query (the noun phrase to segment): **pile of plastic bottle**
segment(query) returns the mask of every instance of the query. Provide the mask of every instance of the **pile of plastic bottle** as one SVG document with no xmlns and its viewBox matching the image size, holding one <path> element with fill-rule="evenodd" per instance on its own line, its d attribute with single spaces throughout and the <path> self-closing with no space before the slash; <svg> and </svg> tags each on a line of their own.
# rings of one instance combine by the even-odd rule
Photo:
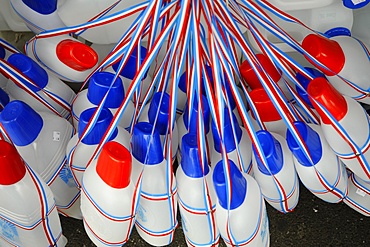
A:
<svg viewBox="0 0 370 247">
<path fill-rule="evenodd" d="M 59 215 L 81 219 L 88 237 L 96 246 L 122 246 L 128 241 L 134 227 L 143 240 L 154 246 L 165 246 L 172 242 L 180 213 L 183 231 L 188 246 L 218 246 L 221 240 L 228 246 L 270 246 L 269 225 L 265 202 L 284 214 L 293 211 L 299 201 L 299 181 L 317 197 L 329 203 L 344 203 L 361 214 L 370 216 L 370 121 L 366 110 L 370 104 L 370 6 L 367 1 L 244 1 L 198 1 L 2 0 L 1 4 L 9 13 L 2 16 L 11 24 L 11 10 L 21 23 L 36 35 L 26 43 L 24 51 L 20 51 L 4 40 L 0 40 L 0 246 L 38 247 L 43 246 L 66 246 L 67 240 L 63 235 Z"/>
</svg>

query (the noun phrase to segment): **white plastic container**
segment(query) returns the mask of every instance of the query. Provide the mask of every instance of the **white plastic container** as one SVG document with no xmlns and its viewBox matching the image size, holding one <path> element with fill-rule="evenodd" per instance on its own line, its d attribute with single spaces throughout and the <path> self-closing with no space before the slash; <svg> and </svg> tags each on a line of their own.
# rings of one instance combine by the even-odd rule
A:
<svg viewBox="0 0 370 247">
<path fill-rule="evenodd" d="M 0 23 L 1 29 L 1 31 L 10 30 L 14 31 L 15 32 L 29 32 L 30 30 L 26 25 L 22 18 L 16 13 L 11 5 L 9 0 L 0 0 L 0 6 L 1 4 L 0 13 L 0 22 L 4 23 Z"/>
<path fill-rule="evenodd" d="M 22 101 L 14 100 L 6 105 L 0 116 L 0 121 L 12 141 L 20 154 L 25 161 L 43 180 L 50 188 L 53 192 L 58 210 L 62 214 L 79 219 L 81 219 L 81 213 L 79 207 L 79 202 L 80 192 L 73 180 L 71 173 L 66 163 L 65 149 L 73 133 L 72 126 L 67 120 L 50 113 L 44 112 L 37 113 L 29 106 Z"/>
<path fill-rule="evenodd" d="M 87 167 L 88 163 L 92 156 L 97 146 L 101 140 L 111 121 L 113 117 L 112 113 L 106 108 L 104 107 L 101 112 L 99 116 L 95 125 L 89 133 L 78 143 L 79 139 L 86 127 L 89 121 L 95 112 L 96 108 L 90 108 L 82 112 L 79 123 L 78 132 L 70 139 L 66 148 L 67 162 L 71 168 L 74 176 L 78 185 L 81 186 L 83 174 Z M 111 136 L 109 141 L 114 141 L 119 143 L 123 145 L 124 147 L 129 148 L 130 136 L 128 132 L 124 129 L 118 126 Z"/>
<path fill-rule="evenodd" d="M 132 166 L 131 162 L 132 160 L 130 152 L 123 146 L 116 142 L 107 142 L 104 146 L 98 158 L 91 163 L 84 173 L 81 198 L 81 209 L 83 216 L 84 227 L 87 234 L 92 241 L 96 246 L 121 246 L 127 242 L 134 224 L 135 211 L 139 193 L 139 189 L 135 194 L 135 185 L 130 180 Z"/>
<path fill-rule="evenodd" d="M 364 49 L 357 40 L 349 36 L 344 35 L 332 37 L 330 39 L 319 36 L 315 34 L 311 34 L 304 38 L 302 45 L 306 51 L 326 66 L 330 70 L 321 69 L 325 74 L 328 80 L 340 93 L 351 97 L 363 103 L 370 104 L 370 97 L 366 97 L 362 99 L 358 99 L 363 95 L 345 82 L 339 77 L 343 77 L 359 87 L 367 91 L 370 86 L 368 79 L 370 76 L 370 61 Z"/>
<path fill-rule="evenodd" d="M 229 161 L 231 182 L 231 196 L 232 194 L 230 205 L 228 205 L 227 188 L 222 161 L 217 164 L 213 172 L 213 179 L 216 192 L 218 199 L 216 207 L 216 217 L 218 228 L 223 239 L 227 246 L 245 246 L 266 247 L 270 245 L 269 232 L 269 224 L 264 200 L 257 182 L 249 175 L 245 173 L 241 173 L 235 164 L 230 159 Z"/>
<path fill-rule="evenodd" d="M 170 96 L 166 93 L 158 92 L 154 94 L 152 99 L 150 103 L 144 106 L 144 108 L 139 118 L 139 122 L 148 122 L 155 125 L 155 127 L 160 135 L 162 144 L 162 148 L 166 148 L 165 143 L 167 136 L 169 139 L 169 131 L 168 127 L 169 121 L 169 112 Z M 179 142 L 179 138 L 178 127 L 175 121 L 172 131 L 172 141 L 171 145 L 172 149 L 172 162 L 174 162 L 176 158 L 178 149 Z"/>
<path fill-rule="evenodd" d="M 174 232 L 177 226 L 177 188 L 174 174 L 170 174 L 171 185 L 170 192 L 168 188 L 169 178 L 167 177 L 169 166 L 164 158 L 159 135 L 156 129 L 153 130 L 153 125 L 146 122 L 139 122 L 134 126 L 131 143 L 133 159 L 142 166 L 136 166 L 132 169 L 142 169 L 142 176 L 140 198 L 136 218 L 135 227 L 140 236 L 149 244 L 155 246 L 162 246 L 170 244 L 173 240 Z"/>
<path fill-rule="evenodd" d="M 92 48 L 78 40 L 65 34 L 60 36 L 40 39 L 32 39 L 25 45 L 26 54 L 47 70 L 51 72 L 61 79 L 66 81 L 79 83 L 84 81 L 91 72 L 96 68 L 98 60 L 98 55 Z"/>
<path fill-rule="evenodd" d="M 348 168 L 358 176 L 369 183 L 370 179 L 370 166 L 368 165 L 370 161 L 370 151 L 366 148 L 369 144 L 369 138 L 370 132 L 369 119 L 367 114 L 361 105 L 350 97 L 341 95 L 329 82 L 322 78 L 316 78 L 309 83 L 308 88 L 308 93 L 329 111 L 334 118 L 338 121 L 341 127 L 347 132 L 350 137 L 362 151 L 363 158 L 367 164 L 362 165 L 357 158 L 352 149 L 345 139 L 338 133 L 330 123 L 329 119 L 325 117 L 323 112 L 318 109 L 314 102 L 312 102 L 314 106 L 321 118 L 321 127 L 325 137 L 330 146 Z"/>
<path fill-rule="evenodd" d="M 14 10 L 24 21 L 28 28 L 37 34 L 41 32 L 46 30 L 50 30 L 60 28 L 65 26 L 65 25 L 60 18 L 57 12 L 58 2 L 57 0 L 9 0 Z"/>
<path fill-rule="evenodd" d="M 353 22 L 353 13 L 352 9 L 346 8 L 341 1 L 328 0 L 324 1 L 312 0 L 292 1 L 276 0 L 271 3 L 277 3 L 277 6 L 285 6 L 280 9 L 290 15 L 296 18 L 314 30 L 324 33 L 331 29 L 338 27 L 343 27 L 349 30 L 351 30 Z M 293 38 L 300 43 L 311 31 L 297 24 L 283 20 L 268 11 L 265 12 L 284 30 Z M 295 52 L 295 50 L 286 43 L 277 37 L 259 24 L 256 24 L 257 28 L 265 38 L 284 52 Z M 260 51 L 257 43 L 249 31 L 248 33 L 248 37 L 254 48 Z"/>
<path fill-rule="evenodd" d="M 293 211 L 297 205 L 299 200 L 299 180 L 294 165 L 293 156 L 288 147 L 284 138 L 278 134 L 263 130 L 261 130 L 256 133 L 262 147 L 263 152 L 266 158 L 268 167 L 265 167 L 260 158 L 256 156 L 256 151 L 253 146 L 253 156 L 252 161 L 253 165 L 254 177 L 259 185 L 262 193 L 267 202 L 274 208 L 283 213 L 288 213 Z"/>
<path fill-rule="evenodd" d="M 197 135 L 189 133 L 183 136 L 182 141 L 182 157 L 181 164 L 177 169 L 176 174 L 176 178 L 178 189 L 178 198 L 179 206 L 182 222 L 182 227 L 188 247 L 197 246 L 218 246 L 219 238 L 219 234 L 215 218 L 216 203 L 217 199 L 214 189 L 211 168 L 207 165 L 203 167 L 200 161 L 198 152 Z"/>
<path fill-rule="evenodd" d="M 370 6 L 368 3 L 368 5 L 357 10 L 354 10 L 354 20 L 353 25 L 351 31 L 352 36 L 357 38 L 359 39 L 366 44 L 370 45 L 370 35 L 369 31 L 370 19 Z"/>
<path fill-rule="evenodd" d="M 14 147 L 9 143 L 2 140 L 0 143 L 0 168 L 1 172 L 0 179 L 0 196 L 3 200 L 0 200 L 0 238 L 9 244 L 1 246 L 17 246 L 28 247 L 51 246 L 59 246 L 64 247 L 68 241 L 62 234 L 61 225 L 54 201 L 53 194 L 50 189 L 42 180 L 40 176 L 29 168 L 24 162 Z"/>
<path fill-rule="evenodd" d="M 227 154 L 228 154 L 228 159 L 232 160 L 238 166 L 240 170 L 246 173 L 253 174 L 252 167 L 252 143 L 247 132 L 243 127 L 239 126 L 235 116 L 232 112 L 232 119 L 231 119 L 227 108 L 225 108 L 224 118 L 224 140 L 223 140 Z M 211 156 L 211 166 L 213 167 L 222 159 L 220 141 L 221 141 L 214 121 L 212 121 L 212 125 L 213 147 L 210 152 Z M 235 136 L 234 136 L 232 123 L 234 125 L 235 131 Z M 237 146 L 238 145 L 240 155 L 239 157 Z M 212 146 L 212 144 L 209 145 Z"/>
<path fill-rule="evenodd" d="M 107 0 L 103 1 L 99 0 L 66 0 L 62 6 L 58 9 L 58 13 L 63 22 L 68 26 L 72 26 L 84 23 L 91 19 L 105 10 L 110 6 L 117 2 L 116 0 Z M 94 28 L 89 29 L 82 33 L 81 37 L 93 43 L 100 44 L 106 44 L 117 43 L 136 18 L 138 17 L 141 12 L 138 12 L 134 14 L 109 24 Z M 144 0 L 139 0 L 134 2 L 128 1 L 120 1 L 111 11 L 106 14 L 106 16 L 112 15 L 112 14 L 126 9 L 138 4 L 145 2 Z"/>
<path fill-rule="evenodd" d="M 357 176 L 353 173 L 349 173 L 348 184 L 348 195 L 344 198 L 343 202 L 351 208 L 365 216 L 369 217 L 370 215 L 370 183 L 366 182 Z"/>
<path fill-rule="evenodd" d="M 73 103 L 72 107 L 73 123 L 75 128 L 78 129 L 78 125 L 80 116 L 83 111 L 90 108 L 97 107 L 107 92 L 114 78 L 114 74 L 109 72 L 97 72 L 90 77 L 88 88 L 83 90 L 79 93 Z M 123 86 L 123 82 L 119 76 L 110 90 L 105 103 L 103 107 L 107 107 L 111 112 L 113 116 L 118 109 L 124 99 L 125 95 L 125 90 Z M 124 113 L 118 125 L 127 130 L 129 130 L 134 112 L 135 109 L 133 104 L 130 101 Z"/>
<path fill-rule="evenodd" d="M 250 96 L 255 106 L 260 119 L 264 125 L 266 129 L 271 132 L 276 133 L 284 137 L 286 137 L 287 127 L 284 121 L 275 107 L 273 103 L 266 92 L 263 88 L 258 88 L 250 91 Z M 248 112 L 254 128 L 256 131 L 261 129 L 258 124 L 255 117 L 251 110 Z"/>
<path fill-rule="evenodd" d="M 300 121 L 296 121 L 294 124 L 302 137 L 309 151 L 314 164 L 311 164 L 305 156 L 290 131 L 287 134 L 287 143 L 294 156 L 294 164 L 299 177 L 302 182 L 307 189 L 316 196 L 325 201 L 331 203 L 340 203 L 347 194 L 348 179 L 345 166 L 342 162 L 332 150 L 326 140 L 320 126 L 313 124 L 306 124 Z"/>
<path fill-rule="evenodd" d="M 45 70 L 37 63 L 27 56 L 20 53 L 11 55 L 8 59 L 9 63 L 20 71 L 35 83 L 38 87 L 32 85 L 26 82 L 24 82 L 30 89 L 48 102 L 62 116 L 67 119 L 70 117 L 70 110 L 64 108 L 48 96 L 43 90 L 47 91 L 58 98 L 70 106 L 76 95 L 73 90 L 58 78 Z M 32 107 L 35 111 L 41 111 L 52 112 L 52 111 L 28 93 L 22 88 L 16 85 L 13 81 L 9 79 L 5 90 L 10 94 L 12 98 L 24 101 L 26 103 Z"/>
<path fill-rule="evenodd" d="M 192 106 L 192 111 L 190 119 L 189 118 L 188 109 L 188 105 L 186 104 L 185 108 L 182 115 L 178 118 L 177 123 L 178 128 L 179 140 L 183 140 L 182 139 L 185 134 L 190 133 L 197 133 L 198 115 L 198 103 L 197 99 L 194 99 L 194 103 Z M 207 138 L 207 142 L 213 141 L 212 140 L 212 133 L 210 130 L 210 114 L 208 102 L 205 96 L 202 96 L 202 105 L 203 121 Z M 181 158 L 182 142 L 180 141 L 179 144 L 177 156 L 178 162 L 179 163 L 181 162 Z"/>
</svg>

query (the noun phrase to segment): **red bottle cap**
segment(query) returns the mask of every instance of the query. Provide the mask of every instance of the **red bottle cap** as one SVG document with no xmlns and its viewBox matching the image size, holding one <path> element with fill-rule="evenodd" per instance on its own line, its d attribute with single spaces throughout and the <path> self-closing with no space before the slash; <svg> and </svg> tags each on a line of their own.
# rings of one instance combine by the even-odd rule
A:
<svg viewBox="0 0 370 247">
<path fill-rule="evenodd" d="M 25 176 L 26 170 L 24 162 L 17 151 L 15 147 L 9 143 L 3 140 L 0 140 L 0 185 L 11 185 L 16 183 L 21 180 Z"/>
<path fill-rule="evenodd" d="M 344 97 L 324 78 L 321 77 L 317 77 L 308 84 L 307 92 L 310 96 L 316 100 L 330 112 L 337 121 L 340 121 L 347 113 L 347 104 Z M 330 124 L 330 121 L 318 107 L 318 105 L 310 98 L 312 104 L 319 114 L 324 124 Z"/>
<path fill-rule="evenodd" d="M 103 147 L 101 152 L 98 158 L 96 170 L 98 174 L 103 181 L 110 186 L 114 188 L 120 189 L 125 188 L 129 185 L 130 181 L 132 165 L 132 160 L 131 153 L 122 145 L 113 141 L 111 141 L 106 143 Z"/>
<path fill-rule="evenodd" d="M 262 88 L 259 88 L 255 89 L 250 92 L 250 96 L 255 105 L 255 106 L 260 117 L 261 121 L 266 122 L 277 121 L 281 119 L 282 119 L 280 115 L 273 104 L 265 90 Z M 252 117 L 255 118 L 254 114 L 252 112 Z"/>
<path fill-rule="evenodd" d="M 63 40 L 57 45 L 56 50 L 56 54 L 60 61 L 69 67 L 78 71 L 82 71 L 93 68 L 97 64 L 98 60 L 98 56 L 96 52 L 89 46 L 77 41 L 69 40 Z"/>
<path fill-rule="evenodd" d="M 261 83 L 256 74 L 250 65 L 248 61 L 244 61 L 240 66 L 239 69 L 242 76 L 246 81 L 252 90 L 257 88 L 261 88 L 262 87 Z M 257 59 L 263 67 L 273 80 L 274 82 L 278 82 L 282 76 L 270 60 L 263 54 L 256 54 Z"/>
<path fill-rule="evenodd" d="M 344 66 L 345 62 L 345 56 L 341 47 L 338 42 L 335 41 L 316 34 L 310 34 L 305 37 L 303 41 L 302 46 L 308 53 L 314 57 L 328 68 L 330 70 L 321 69 L 323 68 L 318 68 L 324 73 L 329 76 L 332 76 L 337 74 L 341 71 Z M 308 61 L 312 64 L 315 65 L 309 58 L 305 56 Z"/>
</svg>

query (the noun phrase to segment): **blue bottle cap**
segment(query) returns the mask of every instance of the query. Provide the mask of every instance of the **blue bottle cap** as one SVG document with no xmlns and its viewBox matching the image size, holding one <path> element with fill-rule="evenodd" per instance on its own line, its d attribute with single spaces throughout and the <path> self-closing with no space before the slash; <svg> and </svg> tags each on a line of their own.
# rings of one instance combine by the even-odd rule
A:
<svg viewBox="0 0 370 247">
<path fill-rule="evenodd" d="M 165 92 L 158 92 L 153 95 L 153 97 L 149 107 L 148 114 L 149 122 L 154 125 L 155 119 L 156 123 L 155 127 L 158 131 L 160 135 L 165 135 L 167 132 L 169 116 L 170 98 L 170 96 Z M 158 109 L 159 110 L 158 115 L 158 117 L 157 114 Z M 157 116 L 157 121 L 156 119 L 156 115 Z"/>
<path fill-rule="evenodd" d="M 29 88 L 34 92 L 36 92 L 45 87 L 48 83 L 48 75 L 47 73 L 42 67 L 29 57 L 23 54 L 19 53 L 14 53 L 16 54 L 12 54 L 8 59 L 8 62 L 13 66 L 19 70 L 30 79 L 37 85 L 40 87 L 38 88 L 36 87 L 31 84 L 24 81 L 23 81 L 27 86 Z"/>
<path fill-rule="evenodd" d="M 149 165 L 153 165 L 161 163 L 164 159 L 163 155 L 163 151 L 161 141 L 159 134 L 156 129 L 153 130 L 153 124 L 146 122 L 139 122 L 134 126 L 133 131 L 131 142 L 132 150 L 132 155 L 139 161 L 143 164 Z"/>
<path fill-rule="evenodd" d="M 182 169 L 187 176 L 189 177 L 196 178 L 200 178 L 206 175 L 208 174 L 209 170 L 209 169 L 208 165 L 204 166 L 204 175 L 203 174 L 202 164 L 201 164 L 199 156 L 197 137 L 195 134 L 192 134 L 188 133 L 190 134 L 185 134 L 182 139 L 181 161 L 181 165 Z M 205 160 L 205 164 L 209 164 L 207 162 Z"/>
<path fill-rule="evenodd" d="M 229 104 L 231 109 L 234 110 L 236 106 L 236 103 L 233 97 L 233 96 L 230 86 L 229 82 L 225 82 L 223 83 L 225 88 L 225 89 L 228 101 L 229 101 L 228 104 Z"/>
<path fill-rule="evenodd" d="M 229 109 L 225 108 L 224 117 L 224 143 L 226 150 L 227 153 L 231 152 L 236 149 L 235 142 L 231 121 L 228 110 Z M 212 130 L 215 150 L 220 153 L 221 151 L 220 142 L 220 138 L 215 124 L 213 120 L 212 123 Z M 236 138 L 236 143 L 239 143 L 242 137 L 242 129 L 241 129 L 237 120 L 233 112 L 231 112 L 232 116 L 233 123 L 235 128 Z"/>
<path fill-rule="evenodd" d="M 309 99 L 308 93 L 304 91 L 298 87 L 296 87 L 297 92 L 308 105 L 312 108 L 314 108 L 312 104 Z M 296 74 L 296 79 L 300 82 L 307 92 L 308 83 L 309 85 L 310 80 L 306 78 L 306 77 L 299 73 Z M 320 71 L 314 68 L 308 67 L 304 67 L 307 71 L 311 73 L 314 78 L 321 77 L 326 78 L 324 74 Z"/>
<path fill-rule="evenodd" d="M 1 46 L 0 47 L 0 58 L 3 59 L 5 58 L 6 53 L 5 49 Z"/>
<path fill-rule="evenodd" d="M 343 5 L 348 8 L 352 9 L 356 9 L 361 8 L 367 5 L 370 1 L 370 0 L 357 1 L 349 0 L 343 0 Z"/>
<path fill-rule="evenodd" d="M 185 93 L 187 92 L 186 79 L 186 72 L 184 72 L 180 77 L 178 86 L 181 91 Z"/>
<path fill-rule="evenodd" d="M 131 80 L 133 80 L 138 69 L 137 66 L 137 48 L 135 48 L 121 72 L 120 75 Z M 140 55 L 141 55 L 140 59 L 140 63 L 142 63 L 143 62 L 145 58 L 147 53 L 147 49 L 145 47 L 141 46 L 140 49 Z M 112 65 L 112 68 L 115 70 L 113 71 L 117 71 L 121 60 Z M 146 76 L 145 74 L 144 79 Z"/>
<path fill-rule="evenodd" d="M 88 100 L 93 104 L 98 105 L 101 101 L 108 90 L 111 83 L 115 76 L 113 73 L 107 72 L 95 72 L 91 77 L 89 83 L 87 95 Z M 114 83 L 107 97 L 104 107 L 111 108 L 118 108 L 122 102 L 124 98 L 125 94 L 121 78 L 119 76 Z"/>
<path fill-rule="evenodd" d="M 322 148 L 321 144 L 320 137 L 317 132 L 313 130 L 310 126 L 301 121 L 295 121 L 294 124 L 301 136 L 306 145 L 309 152 L 312 160 L 314 164 L 317 164 L 320 160 L 322 156 Z M 293 154 L 302 165 L 308 167 L 313 166 L 305 156 L 300 147 L 294 138 L 291 132 L 288 129 L 286 138 L 287 142 L 289 148 Z"/>
<path fill-rule="evenodd" d="M 237 167 L 233 161 L 229 160 L 230 171 L 231 189 L 231 197 L 230 210 L 234 209 L 240 206 L 244 202 L 247 190 L 247 182 L 240 171 Z M 225 179 L 225 177 L 223 165 L 223 161 L 221 159 L 216 165 L 213 172 L 213 180 L 216 193 L 220 204 L 224 209 L 228 209 L 227 185 Z"/>
<path fill-rule="evenodd" d="M 253 144 L 253 151 L 256 158 L 258 168 L 263 174 L 268 175 L 274 175 L 280 172 L 283 166 L 284 159 L 281 145 L 268 131 L 264 130 L 260 130 L 256 132 L 256 133 L 263 150 L 263 152 L 266 158 L 268 168 L 264 166 L 255 149 L 255 147 Z"/>
<path fill-rule="evenodd" d="M 57 7 L 57 0 L 22 0 L 22 2 L 28 6 L 28 7 L 37 12 L 44 15 L 50 14 L 56 11 Z"/>
<path fill-rule="evenodd" d="M 90 132 L 82 139 L 82 143 L 89 145 L 94 145 L 99 144 L 110 124 L 113 118 L 113 116 L 109 109 L 108 109 L 104 107 L 101 111 L 99 116 L 94 126 Z M 87 125 L 89 121 L 93 115 L 96 109 L 97 108 L 89 108 L 81 113 L 80 118 L 78 125 L 78 137 L 80 138 Z M 118 133 L 118 129 L 116 128 L 109 140 L 113 140 L 117 135 Z"/>
<path fill-rule="evenodd" d="M 9 96 L 4 90 L 0 88 L 0 111 L 8 104 L 10 100 Z"/>
<path fill-rule="evenodd" d="M 7 104 L 3 110 L 0 115 L 0 120 L 5 130 L 14 144 L 18 146 L 25 146 L 30 144 L 36 139 L 40 132 L 43 126 L 43 120 L 41 116 L 28 105 L 23 102 L 18 100 L 14 100 Z"/>
<path fill-rule="evenodd" d="M 194 102 L 193 104 L 190 122 L 189 124 L 188 104 L 185 105 L 185 107 L 183 115 L 183 121 L 185 126 L 188 130 L 188 132 L 195 133 L 197 132 L 197 126 L 198 120 L 197 122 L 198 114 L 198 103 L 197 98 L 194 98 Z M 202 96 L 202 100 L 204 121 L 205 129 L 206 133 L 208 133 L 210 128 L 209 126 L 210 118 L 210 112 L 208 103 L 207 99 L 203 94 Z"/>
<path fill-rule="evenodd" d="M 324 35 L 329 38 L 339 36 L 351 36 L 351 32 L 348 28 L 344 27 L 337 27 L 330 29 L 325 32 Z"/>
</svg>

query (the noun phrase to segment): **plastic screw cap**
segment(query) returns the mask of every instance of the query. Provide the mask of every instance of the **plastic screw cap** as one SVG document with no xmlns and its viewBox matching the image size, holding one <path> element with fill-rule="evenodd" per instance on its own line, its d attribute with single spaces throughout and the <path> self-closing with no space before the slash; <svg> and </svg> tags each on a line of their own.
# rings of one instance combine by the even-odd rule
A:
<svg viewBox="0 0 370 247">
<path fill-rule="evenodd" d="M 133 80 L 138 70 L 137 65 L 137 61 L 138 51 L 136 47 L 130 56 L 126 64 L 123 68 L 120 73 L 120 75 L 131 80 Z M 141 46 L 140 47 L 140 64 L 142 64 L 147 54 L 147 50 L 145 47 Z M 118 70 L 119 66 L 121 60 L 112 65 L 112 68 L 116 71 Z M 146 76 L 145 74 L 144 79 Z"/>
<path fill-rule="evenodd" d="M 205 166 L 203 167 L 200 161 L 198 145 L 197 139 L 197 135 L 188 133 L 190 134 L 185 134 L 182 139 L 181 162 L 181 167 L 185 174 L 189 177 L 196 178 L 200 178 L 208 174 L 209 173 L 209 169 L 208 164 L 206 159 L 204 162 Z"/>
<path fill-rule="evenodd" d="M 107 72 L 95 72 L 91 77 L 89 83 L 87 95 L 88 100 L 93 104 L 98 105 L 102 100 L 104 96 L 107 92 L 115 76 L 113 73 Z M 117 77 L 116 81 L 113 84 L 109 92 L 104 106 L 108 108 L 118 108 L 122 102 L 124 98 L 125 94 L 121 78 Z"/>
<path fill-rule="evenodd" d="M 246 196 L 247 190 L 247 182 L 243 175 L 232 160 L 228 160 L 230 175 L 229 173 L 231 184 L 231 198 L 230 209 L 232 210 L 238 208 L 244 201 Z M 216 193 L 220 204 L 224 209 L 228 209 L 227 185 L 225 178 L 225 173 L 223 165 L 223 161 L 221 159 L 216 165 L 213 172 L 213 176 L 212 176 Z"/>
<path fill-rule="evenodd" d="M 312 108 L 313 108 L 313 106 L 310 101 L 307 93 L 307 89 L 308 85 L 311 80 L 308 79 L 303 75 L 299 73 L 296 74 L 296 79 L 299 81 L 306 91 L 303 90 L 297 86 L 296 87 L 297 92 L 308 105 Z M 305 68 L 313 77 L 314 78 L 321 77 L 326 78 L 324 74 L 320 71 L 316 69 L 309 67 L 305 67 Z"/>
<path fill-rule="evenodd" d="M 351 0 L 343 0 L 343 5 L 348 8 L 353 9 L 358 9 L 363 7 L 367 5 L 370 1 L 368 0 L 357 1 Z"/>
<path fill-rule="evenodd" d="M 198 117 L 198 107 L 199 107 L 197 98 L 194 98 L 194 102 L 192 106 L 192 111 L 190 121 L 189 123 L 188 104 L 185 105 L 185 107 L 183 115 L 183 121 L 185 126 L 190 133 L 196 133 L 197 131 Z M 202 95 L 202 110 L 205 129 L 205 132 L 208 133 L 210 128 L 209 126 L 210 118 L 210 112 L 208 102 L 206 97 Z"/>
<path fill-rule="evenodd" d="M 9 96 L 4 90 L 0 88 L 0 111 L 2 111 L 4 107 L 8 104 L 10 100 Z"/>
<path fill-rule="evenodd" d="M 226 107 L 224 110 L 224 140 L 223 140 L 225 147 L 227 153 L 231 152 L 236 149 L 236 144 L 239 144 L 242 137 L 242 129 L 241 129 L 237 120 L 233 112 L 228 113 L 230 112 L 228 110 Z M 221 153 L 221 142 L 216 125 L 213 120 L 212 122 L 212 130 L 215 150 L 219 153 Z M 234 125 L 235 133 L 235 138 L 234 136 L 233 127 Z M 229 113 L 230 114 L 231 113 L 232 120 L 231 121 Z"/>
<path fill-rule="evenodd" d="M 155 124 L 155 127 L 158 131 L 160 135 L 165 135 L 167 132 L 168 127 L 170 100 L 170 96 L 165 92 L 158 92 L 153 95 L 153 97 L 149 107 L 148 114 L 149 121 L 151 124 Z"/>
<path fill-rule="evenodd" d="M 320 160 L 322 156 L 322 147 L 320 137 L 317 132 L 313 130 L 310 126 L 301 121 L 295 121 L 294 124 L 302 138 L 310 154 L 313 165 L 307 158 L 304 154 L 300 146 L 299 146 L 292 133 L 288 130 L 286 138 L 287 142 L 289 148 L 293 154 L 297 159 L 301 165 L 308 167 L 317 164 Z"/>
<path fill-rule="evenodd" d="M 124 146 L 117 142 L 111 141 L 104 144 L 104 145 L 100 154 L 97 160 L 96 172 L 105 183 L 114 188 L 119 189 L 125 188 L 129 185 L 132 167 L 132 158 L 130 153 Z"/>
<path fill-rule="evenodd" d="M 253 146 L 253 150 L 256 160 L 258 168 L 263 174 L 268 175 L 274 175 L 280 172 L 283 166 L 284 159 L 281 144 L 273 137 L 271 133 L 265 130 L 261 130 L 256 132 L 259 141 L 262 147 L 262 150 L 265 156 L 267 163 L 268 168 L 265 166 L 260 158 L 257 153 L 254 144 Z"/>
<path fill-rule="evenodd" d="M 247 60 L 240 65 L 239 69 L 242 76 L 245 80 L 252 90 L 257 88 L 261 88 L 263 86 L 262 85 L 255 72 L 252 68 Z M 280 80 L 281 76 L 281 75 L 274 65 L 270 60 L 270 59 L 263 54 L 259 53 L 261 54 L 256 54 L 257 59 L 260 63 L 263 68 L 270 76 L 274 82 L 278 82 Z"/>
<path fill-rule="evenodd" d="M 0 46 L 0 58 L 3 59 L 5 58 L 6 53 L 4 48 Z"/>
<path fill-rule="evenodd" d="M 67 66 L 75 70 L 80 71 L 84 71 L 93 68 L 97 64 L 98 60 L 98 56 L 96 52 L 90 47 L 78 41 L 68 39 L 62 41 L 57 45 L 56 49 L 56 53 L 59 60 Z"/>
<path fill-rule="evenodd" d="M 24 176 L 26 172 L 26 168 L 24 162 L 17 151 L 15 147 L 9 143 L 3 140 L 0 140 L 0 185 L 11 185 L 16 183 L 21 180 Z"/>
<path fill-rule="evenodd" d="M 28 6 L 28 7 L 37 12 L 40 14 L 45 15 L 50 14 L 56 11 L 57 7 L 57 0 L 22 0 L 22 2 Z"/>
<path fill-rule="evenodd" d="M 329 69 L 317 68 L 329 76 L 333 76 L 337 74 L 341 71 L 344 66 L 345 62 L 345 56 L 341 47 L 339 43 L 326 37 L 315 34 L 310 34 L 305 37 L 303 41 L 302 46 L 310 55 L 314 57 Z M 316 66 L 314 62 L 306 56 L 306 58 L 312 65 Z"/>
<path fill-rule="evenodd" d="M 277 121 L 282 119 L 279 113 L 276 109 L 273 103 L 266 92 L 263 88 L 259 88 L 252 90 L 250 93 L 251 100 L 252 100 L 256 108 L 258 114 L 262 122 L 268 122 Z M 252 111 L 252 117 L 255 118 L 255 117 Z"/>
<path fill-rule="evenodd" d="M 345 98 L 325 79 L 320 77 L 316 78 L 309 83 L 307 90 L 308 94 L 312 97 L 319 103 L 339 122 L 347 113 L 347 104 Z M 324 113 L 314 101 L 311 98 L 310 100 L 312 104 L 320 116 L 323 123 L 330 124 L 330 120 L 326 117 Z"/>
<path fill-rule="evenodd" d="M 101 111 L 95 124 L 89 133 L 82 139 L 82 143 L 89 145 L 95 145 L 99 143 L 103 137 L 109 126 L 113 118 L 113 116 L 111 112 L 107 108 L 103 107 Z M 94 114 L 94 113 L 97 108 L 89 108 L 81 113 L 80 118 L 80 120 L 78 124 L 78 137 L 80 138 L 88 123 Z M 117 135 L 118 133 L 118 129 L 116 128 L 112 135 L 111 134 L 110 140 L 114 139 Z"/>
<path fill-rule="evenodd" d="M 43 126 L 43 121 L 40 115 L 24 102 L 18 100 L 14 100 L 7 104 L 3 110 L 0 115 L 0 121 L 13 143 L 18 146 L 25 146 L 30 144 L 36 139 L 40 132 Z"/>
<path fill-rule="evenodd" d="M 158 164 L 163 161 L 164 157 L 163 156 L 163 151 L 161 141 L 159 134 L 155 128 L 153 131 L 153 125 L 149 123 L 145 122 L 139 122 L 134 126 L 133 131 L 131 142 L 132 150 L 132 155 L 139 161 L 143 164 L 150 165 L 154 165 Z"/>
<path fill-rule="evenodd" d="M 42 67 L 29 57 L 25 55 L 20 53 L 15 53 L 17 54 L 13 54 L 8 58 L 8 62 L 13 66 L 20 71 L 36 84 L 38 86 L 35 86 L 25 81 L 23 81 L 32 91 L 36 92 L 45 87 L 48 83 L 48 75 L 47 73 Z"/>
</svg>

